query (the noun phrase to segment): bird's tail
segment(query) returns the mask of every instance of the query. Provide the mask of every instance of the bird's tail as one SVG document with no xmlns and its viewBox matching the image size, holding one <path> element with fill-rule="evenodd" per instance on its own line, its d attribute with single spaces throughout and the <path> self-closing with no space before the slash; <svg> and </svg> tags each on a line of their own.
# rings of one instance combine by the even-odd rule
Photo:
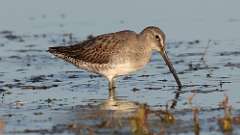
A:
<svg viewBox="0 0 240 135">
<path fill-rule="evenodd" d="M 58 47 L 49 47 L 49 49 L 47 51 L 59 58 L 63 59 L 64 60 L 73 64 L 78 67 L 81 67 L 81 64 L 79 64 L 79 60 L 72 57 L 71 56 L 71 50 L 69 50 L 69 47 L 64 46 L 60 46 Z"/>
<path fill-rule="evenodd" d="M 65 57 L 64 52 L 66 51 L 66 47 L 62 46 L 58 46 L 60 47 L 49 47 L 49 49 L 47 51 L 56 56 L 60 58 L 64 58 Z"/>
<path fill-rule="evenodd" d="M 47 51 L 53 54 L 61 53 L 64 47 L 49 47 Z"/>
</svg>

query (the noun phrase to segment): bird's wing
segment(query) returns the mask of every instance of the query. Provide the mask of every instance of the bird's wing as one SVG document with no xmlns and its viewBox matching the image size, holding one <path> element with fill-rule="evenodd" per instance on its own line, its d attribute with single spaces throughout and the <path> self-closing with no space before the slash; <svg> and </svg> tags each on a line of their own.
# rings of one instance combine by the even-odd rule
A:
<svg viewBox="0 0 240 135">
<path fill-rule="evenodd" d="M 119 53 L 124 46 L 128 39 L 128 36 L 136 35 L 135 32 L 129 31 L 122 31 L 120 32 L 114 33 L 101 35 L 85 41 L 74 45 L 69 46 L 51 47 L 50 47 L 48 51 L 61 58 L 71 62 L 74 60 L 76 60 L 90 63 L 101 64 L 105 64 L 109 63 L 110 60 L 112 55 Z"/>
</svg>

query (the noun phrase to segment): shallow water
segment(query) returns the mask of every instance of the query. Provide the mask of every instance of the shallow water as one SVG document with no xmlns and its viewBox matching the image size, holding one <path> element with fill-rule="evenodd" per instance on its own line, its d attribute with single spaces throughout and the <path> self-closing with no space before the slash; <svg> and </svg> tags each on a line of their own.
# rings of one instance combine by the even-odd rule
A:
<svg viewBox="0 0 240 135">
<path fill-rule="evenodd" d="M 240 23 L 239 2 L 226 2 L 217 0 L 196 2 L 189 1 L 181 2 L 175 1 L 174 3 L 161 1 L 156 2 L 122 1 L 115 2 L 109 1 L 102 2 L 90 1 L 86 2 L 78 1 L 41 1 L 35 2 L 26 0 L 19 2 L 1 2 L 0 9 L 0 96 L 0 131 L 4 134 L 113 134 L 203 134 L 240 134 L 239 128 L 240 120 L 239 116 L 240 106 L 239 102 L 240 62 L 240 31 L 238 27 Z M 72 65 L 54 57 L 46 51 L 49 46 L 67 45 L 84 40 L 89 35 L 96 35 L 126 29 L 130 29 L 138 32 L 148 25 L 153 25 L 161 27 L 167 35 L 168 46 L 167 50 L 175 68 L 184 86 L 180 91 L 176 88 L 176 83 L 158 53 L 154 53 L 151 62 L 142 70 L 131 75 L 118 78 L 116 93 L 109 97 L 107 80 L 97 75 L 78 69 Z"/>
</svg>

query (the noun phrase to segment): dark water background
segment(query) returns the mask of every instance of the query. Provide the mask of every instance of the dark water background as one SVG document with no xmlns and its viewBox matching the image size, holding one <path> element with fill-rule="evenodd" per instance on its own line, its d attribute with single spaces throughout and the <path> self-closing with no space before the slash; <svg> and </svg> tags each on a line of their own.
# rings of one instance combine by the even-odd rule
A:
<svg viewBox="0 0 240 135">
<path fill-rule="evenodd" d="M 181 1 L 129 1 L 125 0 L 119 1 L 77 1 L 51 0 L 35 1 L 31 0 L 11 1 L 0 0 L 0 7 L 0 105 L 0 131 L 4 134 L 113 134 L 200 134 L 204 135 L 213 134 L 239 134 L 240 120 L 239 116 L 240 106 L 240 28 L 240 14 L 239 1 L 210 0 L 194 1 L 189 0 Z M 139 32 L 145 27 L 151 25 L 158 26 L 166 33 L 168 46 L 167 50 L 175 68 L 181 80 L 185 86 L 179 94 L 176 84 L 159 54 L 154 54 L 150 63 L 142 70 L 131 75 L 118 78 L 116 93 L 117 100 L 108 99 L 108 85 L 105 79 L 94 74 L 80 70 L 70 64 L 55 58 L 45 50 L 51 46 L 66 45 L 86 39 L 90 35 L 95 35 L 127 29 Z M 219 104 L 225 99 L 224 105 Z M 174 103 L 174 109 L 170 108 Z"/>
</svg>

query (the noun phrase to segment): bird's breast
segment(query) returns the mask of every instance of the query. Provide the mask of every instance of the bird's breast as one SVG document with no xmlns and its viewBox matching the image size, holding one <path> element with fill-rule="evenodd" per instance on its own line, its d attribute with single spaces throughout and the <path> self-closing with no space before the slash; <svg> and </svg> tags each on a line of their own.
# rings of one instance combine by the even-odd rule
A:
<svg viewBox="0 0 240 135">
<path fill-rule="evenodd" d="M 135 71 L 139 69 L 138 68 L 133 66 L 132 63 L 126 62 L 127 63 L 123 63 L 115 64 L 111 65 L 111 68 L 110 68 L 106 70 L 105 70 L 103 74 L 106 76 L 116 76 L 125 75 Z"/>
<path fill-rule="evenodd" d="M 101 74 L 103 74 L 109 78 L 122 75 L 126 75 L 130 73 L 134 72 L 141 69 L 149 62 L 151 55 L 151 50 L 147 48 L 133 47 L 135 48 L 129 48 L 125 50 L 123 50 L 119 53 L 116 55 L 111 56 L 111 61 L 107 64 L 111 66 Z"/>
<path fill-rule="evenodd" d="M 127 61 L 123 63 L 113 64 L 110 66 L 112 67 L 107 70 L 106 69 L 106 73 L 103 73 L 107 76 L 115 76 L 126 75 L 130 73 L 134 72 L 141 69 L 148 63 L 149 59 L 148 58 L 142 59 L 138 61 Z"/>
</svg>

